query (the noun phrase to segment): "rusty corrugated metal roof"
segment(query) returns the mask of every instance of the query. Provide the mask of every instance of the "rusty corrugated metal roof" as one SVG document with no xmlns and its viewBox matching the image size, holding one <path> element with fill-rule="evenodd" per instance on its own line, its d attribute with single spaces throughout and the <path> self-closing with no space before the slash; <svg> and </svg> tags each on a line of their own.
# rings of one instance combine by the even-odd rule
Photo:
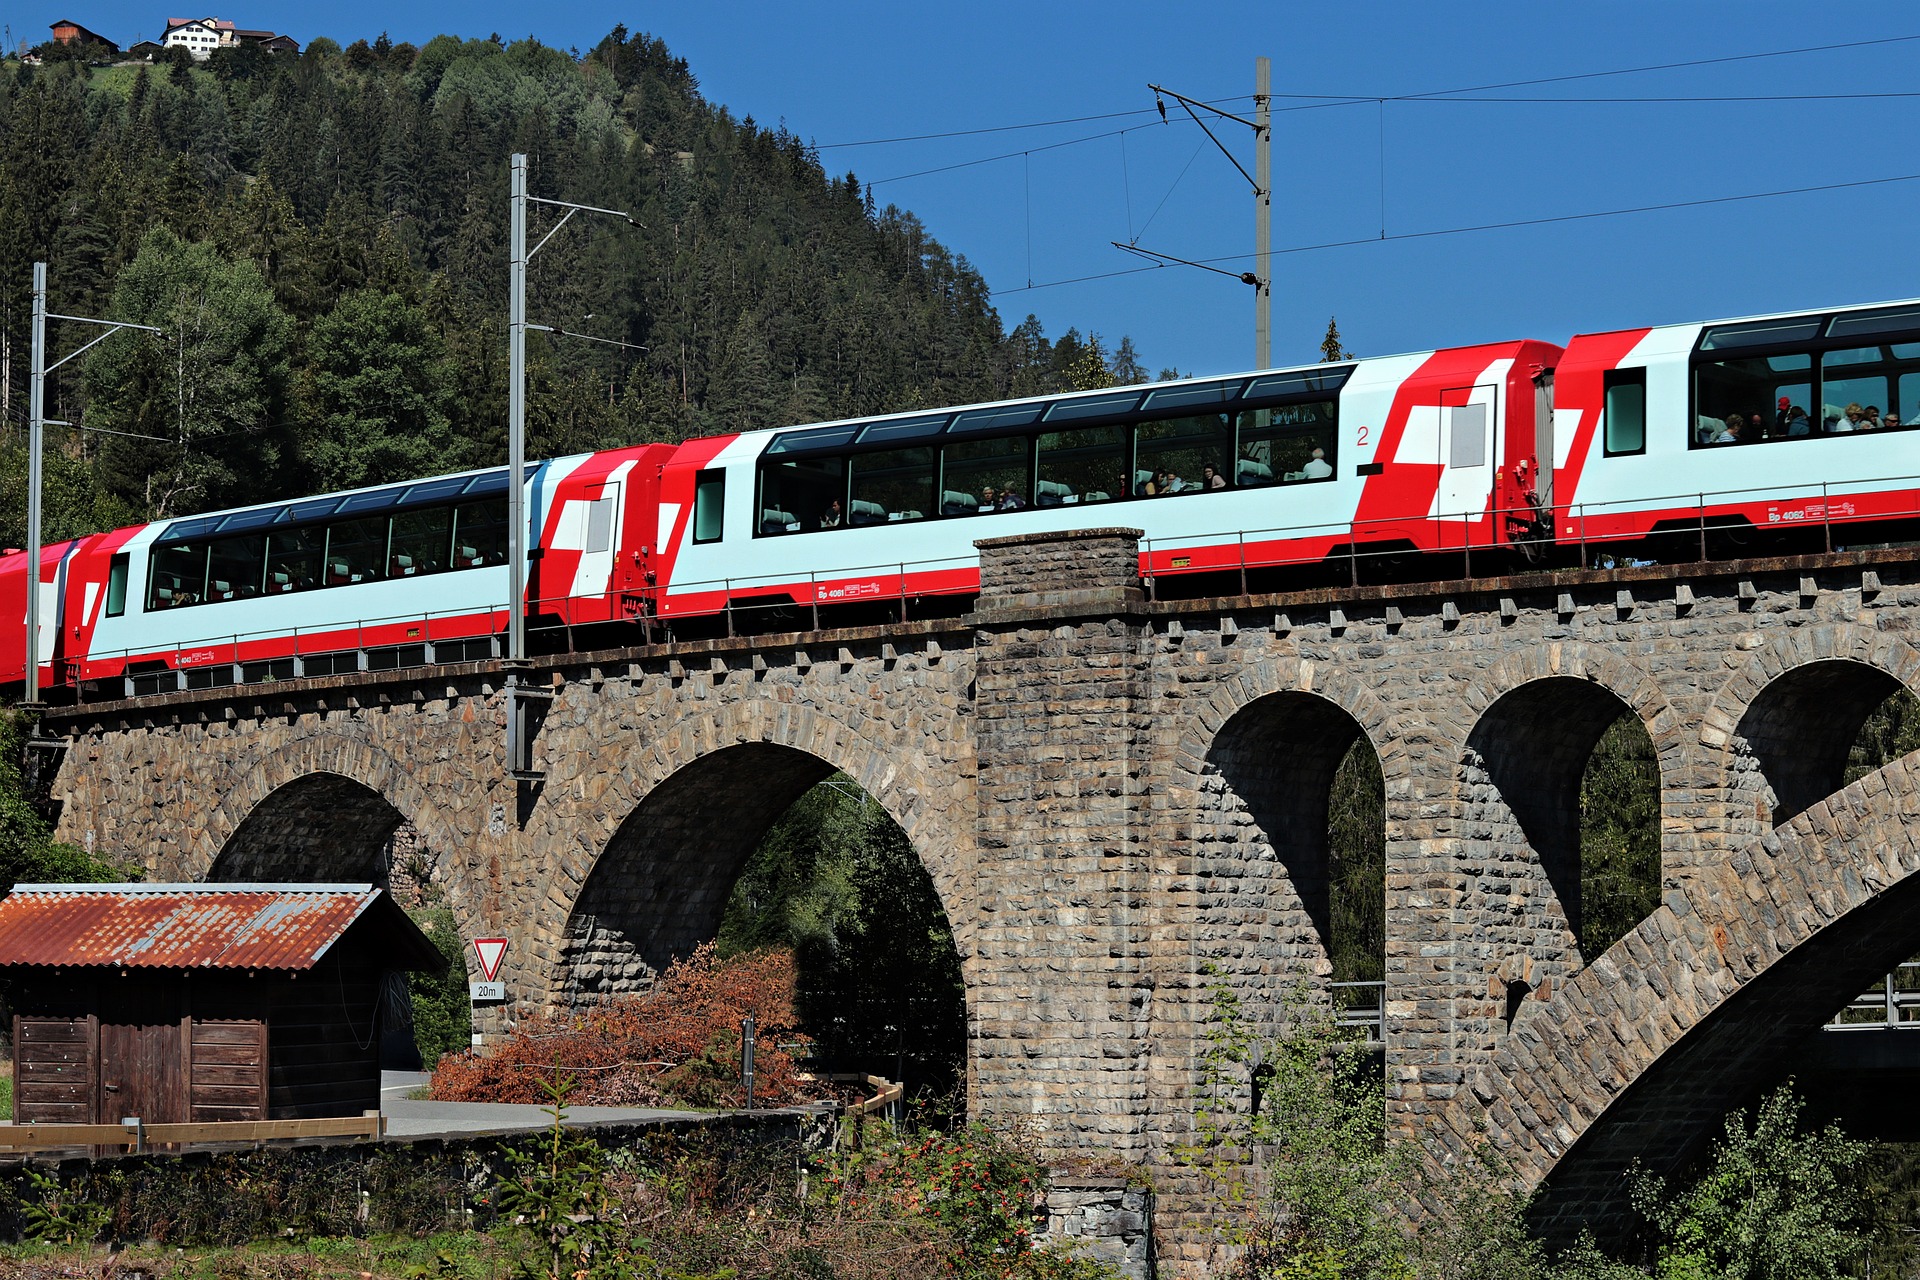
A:
<svg viewBox="0 0 1920 1280">
<path fill-rule="evenodd" d="M 310 970 L 383 893 L 370 885 L 250 884 L 21 884 L 0 903 L 0 966 Z"/>
</svg>

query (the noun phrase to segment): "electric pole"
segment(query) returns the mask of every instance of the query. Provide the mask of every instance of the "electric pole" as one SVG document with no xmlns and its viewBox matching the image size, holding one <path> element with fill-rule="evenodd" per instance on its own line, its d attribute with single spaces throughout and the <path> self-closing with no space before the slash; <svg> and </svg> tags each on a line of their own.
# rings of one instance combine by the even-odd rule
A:
<svg viewBox="0 0 1920 1280">
<path fill-rule="evenodd" d="M 63 422 L 49 423 L 44 416 L 44 387 L 46 375 L 124 328 L 159 333 L 164 331 L 154 326 L 48 313 L 47 307 L 47 263 L 35 261 L 32 270 L 31 338 L 29 392 L 28 541 L 26 594 L 25 705 L 39 703 L 41 538 L 42 526 L 42 466 L 44 426 L 72 424 Z M 99 326 L 107 331 L 50 365 L 46 363 L 45 327 L 49 319 Z"/>
<path fill-rule="evenodd" d="M 1260 370 L 1271 367 L 1272 218 L 1271 111 L 1271 63 L 1267 56 L 1256 58 L 1255 121 L 1256 163 L 1254 184 L 1256 196 L 1256 331 L 1255 364 Z"/>
<path fill-rule="evenodd" d="M 529 534 L 525 497 L 525 342 L 528 329 L 636 350 L 647 348 L 526 321 L 527 268 L 530 261 L 576 213 L 587 212 L 619 217 L 635 228 L 642 226 L 627 212 L 529 196 L 526 153 L 513 153 L 510 162 L 509 434 L 508 449 L 508 648 L 505 687 L 507 698 L 507 763 L 510 776 L 529 781 L 543 776 L 532 764 L 528 703 L 550 699 L 549 692 L 528 687 L 523 680 L 527 667 L 525 600 Z M 567 210 L 532 248 L 527 247 L 529 205 L 546 205 Z"/>
<path fill-rule="evenodd" d="M 1150 82 L 1162 120 L 1167 120 L 1166 98 L 1174 99 L 1251 186 L 1256 201 L 1256 245 L 1254 270 L 1236 272 L 1138 246 L 1135 242 L 1111 242 L 1115 248 L 1162 264 L 1179 264 L 1234 278 L 1256 289 L 1255 366 L 1263 369 L 1271 366 L 1271 194 L 1271 59 L 1263 56 L 1256 59 L 1255 109 L 1252 118 L 1228 112 Z M 1255 172 L 1251 175 L 1200 116 L 1200 112 L 1250 128 L 1255 134 Z"/>
</svg>

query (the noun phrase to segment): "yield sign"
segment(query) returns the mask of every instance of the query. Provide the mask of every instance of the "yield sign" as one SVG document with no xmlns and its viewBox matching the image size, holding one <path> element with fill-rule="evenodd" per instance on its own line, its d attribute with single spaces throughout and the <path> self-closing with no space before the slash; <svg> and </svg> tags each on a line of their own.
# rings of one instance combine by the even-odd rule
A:
<svg viewBox="0 0 1920 1280">
<path fill-rule="evenodd" d="M 484 981 L 491 982 L 496 981 L 502 959 L 509 941 L 504 938 L 475 938 L 472 943 Z"/>
</svg>

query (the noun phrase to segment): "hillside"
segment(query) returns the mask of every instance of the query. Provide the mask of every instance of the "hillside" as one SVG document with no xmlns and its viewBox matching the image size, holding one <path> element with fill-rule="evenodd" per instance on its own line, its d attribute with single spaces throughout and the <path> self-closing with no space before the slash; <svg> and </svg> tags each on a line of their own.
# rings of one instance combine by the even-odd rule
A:
<svg viewBox="0 0 1920 1280">
<path fill-rule="evenodd" d="M 854 175 L 830 175 L 807 144 L 704 100 L 692 70 L 657 40 L 618 28 L 582 58 L 527 42 L 438 37 L 423 46 L 317 40 L 297 58 L 246 47 L 149 67 L 0 63 L 0 323 L 10 375 L 0 456 L 0 540 L 23 537 L 30 263 L 49 261 L 52 311 L 137 319 L 167 328 L 166 338 L 118 336 L 50 381 L 47 413 L 91 429 L 54 431 L 48 468 L 48 536 L 303 491 L 370 483 L 504 459 L 508 155 L 529 153 L 533 193 L 632 211 L 640 225 L 577 218 L 539 254 L 532 273 L 529 318 L 647 350 L 532 335 L 529 428 L 532 455 L 1009 395 L 1145 376 L 1124 340 L 1115 355 L 1072 330 L 1050 342 L 1033 318 L 1007 330 L 977 272 L 901 208 L 877 207 Z M 92 334 L 61 324 L 51 338 L 56 359 Z"/>
</svg>

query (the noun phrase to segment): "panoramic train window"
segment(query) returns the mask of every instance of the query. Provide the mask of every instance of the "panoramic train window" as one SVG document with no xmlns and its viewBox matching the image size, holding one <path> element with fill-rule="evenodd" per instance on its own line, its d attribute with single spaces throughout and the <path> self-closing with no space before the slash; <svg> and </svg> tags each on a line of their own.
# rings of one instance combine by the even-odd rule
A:
<svg viewBox="0 0 1920 1280">
<path fill-rule="evenodd" d="M 1141 423 L 1137 428 L 1135 458 L 1136 477 L 1154 477 L 1154 493 L 1202 493 L 1210 487 L 1222 488 L 1231 483 L 1228 461 L 1234 451 L 1231 422 L 1224 414 L 1215 414 Z M 1207 475 L 1209 467 L 1222 480 L 1218 486 L 1209 486 Z M 1144 479 L 1135 490 L 1145 492 Z"/>
<path fill-rule="evenodd" d="M 1043 433 L 1038 440 L 1038 465 L 1033 494 L 1028 499 L 1033 505 L 1047 507 L 1108 500 L 1114 494 L 1140 491 L 1140 472 L 1135 472 L 1131 490 L 1128 486 L 1127 429 L 1119 426 L 1103 426 Z"/>
<path fill-rule="evenodd" d="M 207 546 L 205 542 L 188 542 L 156 547 L 152 557 L 147 608 L 151 610 L 178 607 L 199 603 L 205 595 Z"/>
<path fill-rule="evenodd" d="M 941 511 L 943 515 L 974 515 L 1000 509 L 1002 493 L 1025 494 L 1029 491 L 1031 463 L 1028 437 L 950 441 L 945 447 Z M 1037 415 L 1037 410 L 1028 411 L 1027 420 Z"/>
<path fill-rule="evenodd" d="M 452 508 L 440 507 L 399 513 L 393 519 L 389 574 L 396 577 L 417 576 L 439 572 L 451 565 Z"/>
<path fill-rule="evenodd" d="M 1920 308 L 1907 308 L 1712 327 L 1704 332 L 1694 360 L 1694 427 L 1688 442 L 1693 447 L 1777 441 L 1826 435 L 1850 435 L 1912 425 L 1912 414 L 1920 409 Z M 1704 359 L 1703 353 L 1753 348 L 1738 359 Z"/>
<path fill-rule="evenodd" d="M 936 452 L 931 448 L 923 447 L 859 454 L 852 459 L 851 494 L 846 523 L 853 526 L 924 519 L 933 508 Z"/>
<path fill-rule="evenodd" d="M 340 522 L 329 527 L 325 563 L 325 583 L 330 586 L 350 585 L 379 580 L 385 577 L 389 542 L 389 520 L 383 516 Z"/>
<path fill-rule="evenodd" d="M 435 479 L 381 490 L 301 500 L 283 505 L 174 521 L 149 555 L 148 611 L 201 603 L 230 601 L 460 569 L 499 565 L 507 562 L 504 470 Z M 118 588 L 109 580 L 109 616 L 124 608 L 126 570 L 121 555 L 110 572 L 120 574 Z"/>
<path fill-rule="evenodd" d="M 506 506 L 504 496 L 500 500 L 464 503 L 453 508 L 454 524 L 453 556 L 455 569 L 503 565 L 507 562 L 508 538 Z"/>
<path fill-rule="evenodd" d="M 1333 478 L 1337 464 L 1337 402 L 1326 400 L 1244 412 L 1240 415 L 1239 450 L 1231 483 L 1239 488 Z"/>
<path fill-rule="evenodd" d="M 891 523 L 935 515 L 958 518 L 982 513 L 1333 479 L 1338 447 L 1337 395 L 1355 368 L 1349 365 L 1231 379 L 1081 394 L 888 420 L 785 431 L 774 436 L 759 465 L 756 537 Z"/>
<path fill-rule="evenodd" d="M 844 523 L 846 495 L 846 461 L 840 457 L 814 457 L 780 462 L 761 471 L 760 480 L 761 489 L 756 533 L 779 534 L 839 526 Z"/>
<path fill-rule="evenodd" d="M 257 536 L 216 539 L 209 544 L 208 580 L 205 598 L 211 602 L 251 598 L 261 593 L 265 556 L 265 537 Z"/>
<path fill-rule="evenodd" d="M 1604 451 L 1607 456 L 1645 453 L 1646 373 L 1644 368 L 1608 370 L 1604 376 L 1605 403 L 1604 410 Z"/>
<path fill-rule="evenodd" d="M 307 590 L 323 584 L 322 564 L 325 547 L 325 529 L 308 527 L 277 531 L 269 536 L 265 584 L 265 592 L 270 595 Z"/>
<path fill-rule="evenodd" d="M 698 543 L 710 543 L 722 540 L 724 529 L 725 470 L 716 468 L 697 472 L 695 479 L 695 497 L 693 519 L 693 542 Z"/>
</svg>

